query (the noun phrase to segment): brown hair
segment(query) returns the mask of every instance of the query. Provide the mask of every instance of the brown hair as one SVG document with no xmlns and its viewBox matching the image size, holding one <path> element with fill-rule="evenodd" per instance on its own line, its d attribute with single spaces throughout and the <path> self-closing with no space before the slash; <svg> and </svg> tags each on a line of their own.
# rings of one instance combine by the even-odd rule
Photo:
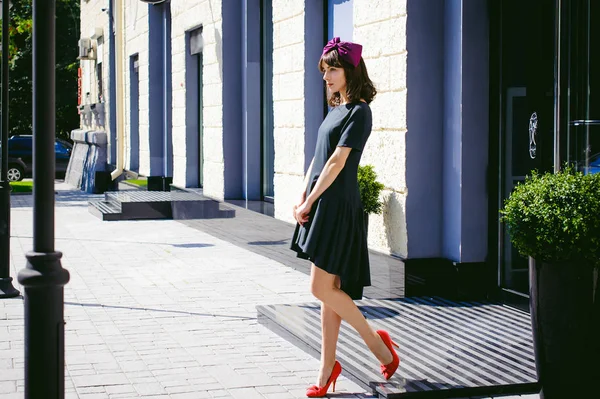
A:
<svg viewBox="0 0 600 399">
<path fill-rule="evenodd" d="M 343 68 L 346 80 L 346 94 L 350 102 L 359 101 L 363 98 L 369 105 L 377 93 L 377 91 L 373 83 L 370 79 L 363 58 L 361 57 L 359 65 L 356 67 L 339 57 L 338 50 L 335 49 L 323 55 L 319 61 L 319 69 L 322 74 L 325 70 L 324 63 L 331 67 Z M 341 104 L 341 96 L 339 92 L 335 92 L 327 99 L 329 106 L 337 106 Z"/>
</svg>

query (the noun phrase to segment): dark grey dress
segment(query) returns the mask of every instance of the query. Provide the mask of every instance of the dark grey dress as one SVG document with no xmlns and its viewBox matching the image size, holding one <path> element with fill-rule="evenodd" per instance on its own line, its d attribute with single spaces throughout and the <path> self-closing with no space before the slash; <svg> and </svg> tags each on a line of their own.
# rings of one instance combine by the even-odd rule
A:
<svg viewBox="0 0 600 399">
<path fill-rule="evenodd" d="M 332 274 L 340 276 L 341 282 L 341 289 L 353 299 L 361 299 L 364 286 L 370 286 L 370 275 L 365 218 L 357 181 L 357 171 L 362 152 L 372 128 L 372 114 L 368 104 L 358 101 L 332 108 L 319 128 L 313 165 L 306 193 L 308 197 L 328 160 L 338 146 L 348 147 L 352 148 L 344 167 L 333 183 L 322 194 L 312 207 L 308 222 L 301 226 L 297 223 L 290 248 L 296 252 L 298 257 L 310 260 L 318 267 Z"/>
</svg>

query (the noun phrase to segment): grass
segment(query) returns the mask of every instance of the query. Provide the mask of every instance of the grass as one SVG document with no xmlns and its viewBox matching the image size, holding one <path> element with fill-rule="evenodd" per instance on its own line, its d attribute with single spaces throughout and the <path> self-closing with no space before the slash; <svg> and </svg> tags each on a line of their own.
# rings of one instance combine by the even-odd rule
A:
<svg viewBox="0 0 600 399">
<path fill-rule="evenodd" d="M 18 182 L 10 182 L 10 185 L 12 189 L 12 192 L 19 193 L 31 193 L 33 190 L 33 181 L 20 181 Z"/>
<path fill-rule="evenodd" d="M 147 187 L 147 180 L 145 179 L 129 179 L 131 180 L 126 180 L 126 182 L 132 184 L 136 185 L 140 187 Z"/>
</svg>

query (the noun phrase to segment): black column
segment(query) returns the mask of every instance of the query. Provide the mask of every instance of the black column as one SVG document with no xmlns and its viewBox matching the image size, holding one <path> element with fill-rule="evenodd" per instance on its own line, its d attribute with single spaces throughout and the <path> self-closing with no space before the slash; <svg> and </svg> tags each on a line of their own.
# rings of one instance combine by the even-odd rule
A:
<svg viewBox="0 0 600 399">
<path fill-rule="evenodd" d="M 60 261 L 62 254 L 54 250 L 54 188 L 55 166 L 54 144 L 55 140 L 55 12 L 56 0 L 33 0 L 33 143 L 34 213 L 33 250 L 26 255 L 28 261 L 26 267 L 19 272 L 18 279 L 25 291 L 25 399 L 64 399 L 64 302 L 63 287 L 69 280 L 69 272 L 62 268 Z"/>
<path fill-rule="evenodd" d="M 9 126 L 8 95 L 9 74 L 8 67 L 8 51 L 2 52 L 2 82 L 1 105 L 1 126 L 2 160 L 0 180 L 0 298 L 9 298 L 18 296 L 20 293 L 13 287 L 10 275 L 10 196 L 11 188 L 7 178 L 8 164 L 8 130 Z M 9 0 L 2 1 L 2 38 L 7 44 L 9 41 Z M 8 43 L 4 48 L 8 48 Z"/>
</svg>

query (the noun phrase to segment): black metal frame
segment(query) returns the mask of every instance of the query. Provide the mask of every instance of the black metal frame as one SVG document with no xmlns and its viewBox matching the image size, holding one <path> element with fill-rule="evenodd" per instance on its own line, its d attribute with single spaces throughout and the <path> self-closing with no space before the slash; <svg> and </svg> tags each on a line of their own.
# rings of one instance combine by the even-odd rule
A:
<svg viewBox="0 0 600 399">
<path fill-rule="evenodd" d="M 502 1 L 489 3 L 490 38 L 490 89 L 490 126 L 489 166 L 488 178 L 490 183 L 488 187 L 489 204 L 488 223 L 489 228 L 488 235 L 488 259 L 490 267 L 494 269 L 497 280 L 493 296 L 496 299 L 527 311 L 529 307 L 529 298 L 527 293 L 521 293 L 502 286 L 502 270 L 500 266 L 501 253 L 504 243 L 504 235 L 498 220 L 500 215 L 498 211 L 502 206 L 502 193 L 500 187 L 504 185 L 504 165 L 500 155 L 506 151 L 503 131 L 506 127 L 503 120 L 506 99 L 504 95 L 503 66 L 504 62 L 502 25 L 503 11 Z M 534 100 L 541 105 L 537 83 L 528 89 L 528 101 Z M 553 146 L 546 143 L 544 153 L 537 156 L 547 158 L 552 155 Z M 546 123 L 555 117 L 547 115 L 545 119 Z M 528 76 L 532 75 L 526 64 Z M 536 48 L 535 52 L 541 53 L 541 49 Z M 540 26 L 541 33 L 541 21 L 536 21 Z M 532 3 L 526 7 L 535 7 Z"/>
<path fill-rule="evenodd" d="M 561 0 L 554 0 L 555 9 L 554 34 L 554 119 L 553 123 L 554 139 L 553 148 L 545 147 L 546 162 L 552 157 L 554 170 L 558 170 L 564 161 L 573 161 L 568 153 L 568 134 L 570 126 L 580 124 L 593 125 L 595 120 L 570 120 L 582 117 L 578 115 L 571 115 L 573 110 L 569 101 L 575 101 L 572 96 L 586 94 L 576 90 L 579 82 L 579 87 L 587 87 L 587 81 L 577 82 L 572 80 L 570 67 L 581 67 L 580 63 L 588 61 L 581 59 L 573 59 L 569 52 L 569 46 L 573 45 L 571 35 L 579 35 L 575 39 L 587 46 L 586 38 L 575 30 L 581 25 L 577 19 L 580 3 Z M 502 38 L 500 23 L 502 16 L 501 2 L 489 2 L 490 32 L 490 48 L 499 50 L 490 52 L 490 115 L 489 182 L 488 191 L 490 200 L 489 205 L 489 263 L 496 268 L 499 262 L 498 246 L 503 237 L 498 228 L 498 210 L 501 206 L 498 182 L 503 179 L 499 156 L 504 144 L 501 142 L 503 125 L 502 119 L 504 99 L 502 95 Z M 526 309 L 528 308 L 529 298 L 528 294 L 519 293 L 503 288 L 498 283 L 497 297 L 507 303 Z"/>
</svg>

